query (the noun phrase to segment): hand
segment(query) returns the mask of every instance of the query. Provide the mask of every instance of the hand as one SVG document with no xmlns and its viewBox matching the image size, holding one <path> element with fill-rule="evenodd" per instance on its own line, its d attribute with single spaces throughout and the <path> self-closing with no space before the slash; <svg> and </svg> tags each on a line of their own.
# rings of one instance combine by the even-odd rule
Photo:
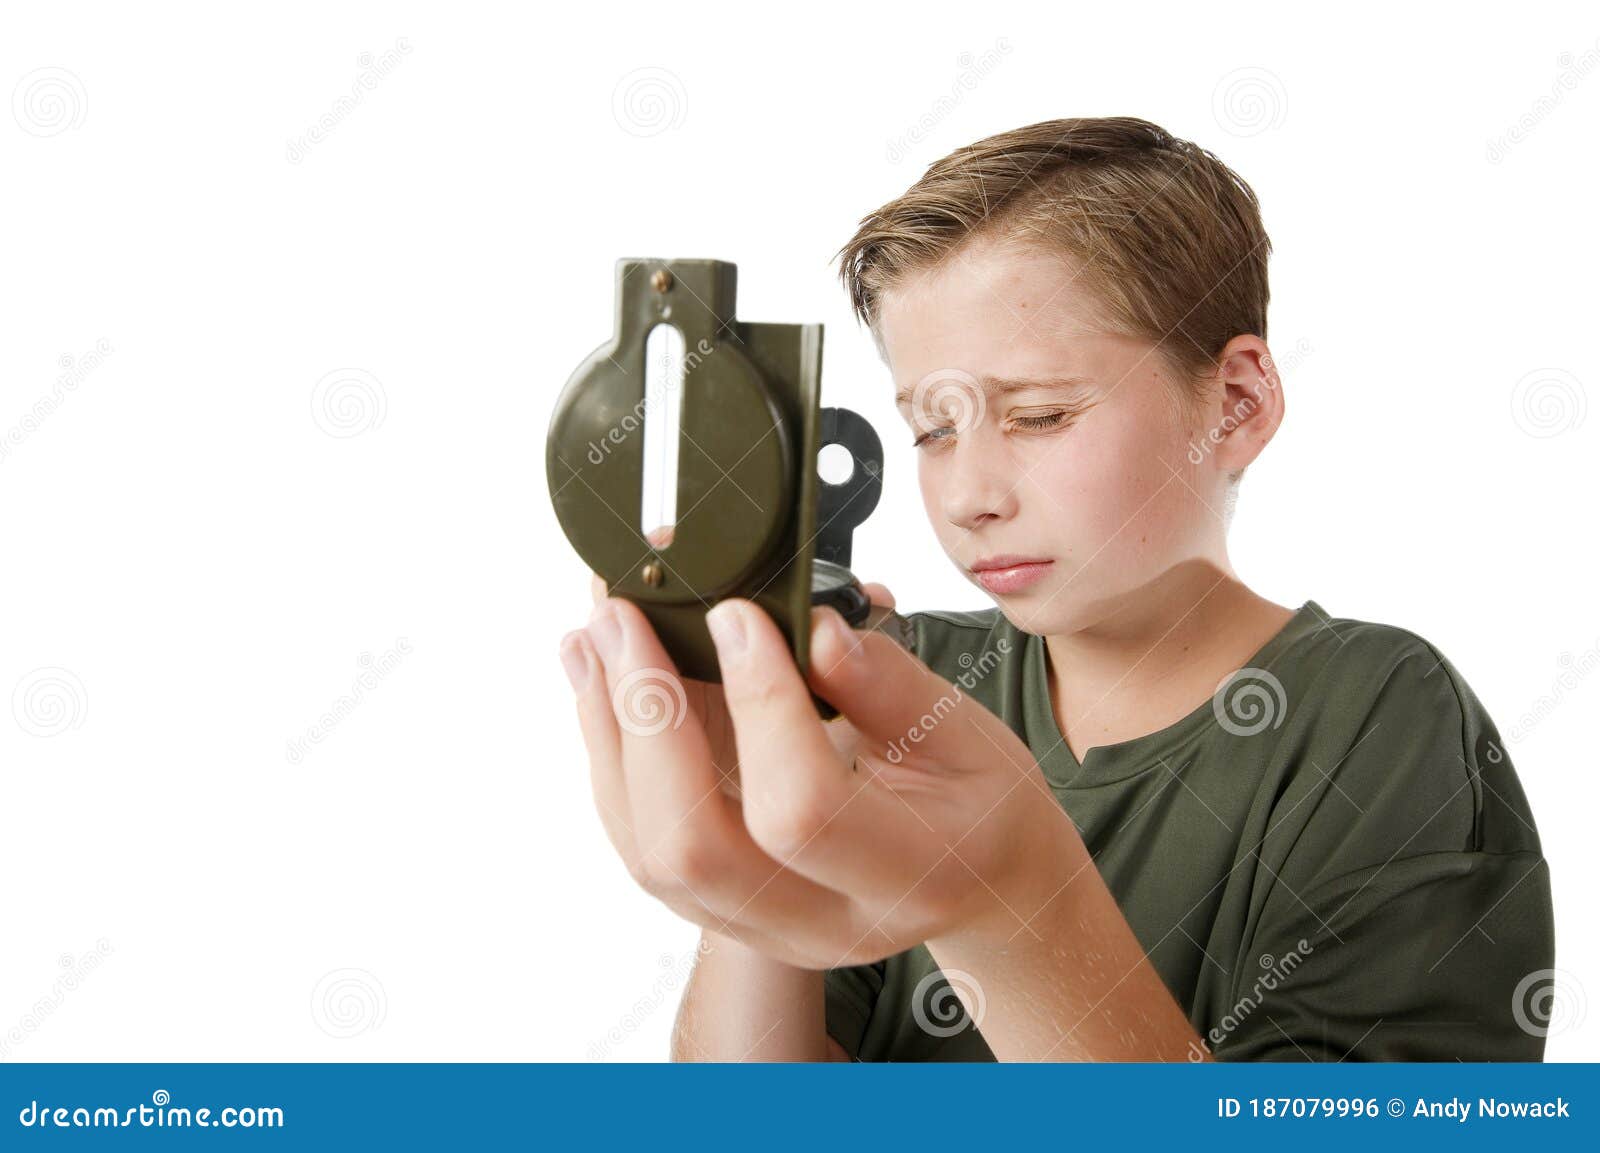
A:
<svg viewBox="0 0 1600 1153">
<path fill-rule="evenodd" d="M 687 705 L 706 733 L 711 750 L 712 762 L 718 773 L 720 790 L 738 800 L 740 792 L 737 751 L 733 726 L 727 710 L 722 685 L 685 678 L 677 678 L 683 689 Z M 891 609 L 895 607 L 894 597 L 885 585 L 870 582 L 861 584 L 862 589 L 872 603 Z M 606 583 L 598 574 L 591 574 L 591 600 L 596 607 L 607 595 Z M 635 702 L 649 706 L 656 703 L 647 693 L 644 698 Z"/>
<path fill-rule="evenodd" d="M 725 600 L 708 615 L 724 678 L 722 711 L 731 722 L 742 800 L 720 789 L 718 753 L 706 723 L 719 709 L 702 696 L 698 710 L 642 612 L 624 599 L 602 598 L 587 628 L 564 637 L 562 655 L 574 682 L 596 799 L 608 836 L 639 884 L 682 916 L 790 964 L 817 969 L 870 962 L 942 936 L 998 944 L 1032 929 L 1028 922 L 1088 860 L 1080 840 L 1022 741 L 999 719 L 883 635 L 852 632 L 832 609 L 813 611 L 811 671 L 803 679 L 776 624 L 751 601 Z M 641 692 L 670 710 L 640 724 L 627 709 Z M 818 718 L 807 685 L 844 714 L 826 725 Z M 975 654 L 979 670 L 999 654 Z"/>
</svg>

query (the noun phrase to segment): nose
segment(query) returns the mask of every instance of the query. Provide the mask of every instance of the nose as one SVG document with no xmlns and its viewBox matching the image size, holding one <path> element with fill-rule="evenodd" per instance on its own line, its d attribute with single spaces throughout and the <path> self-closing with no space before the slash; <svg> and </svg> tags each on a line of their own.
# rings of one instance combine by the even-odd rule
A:
<svg viewBox="0 0 1600 1153">
<path fill-rule="evenodd" d="M 982 426 L 963 435 L 948 452 L 942 483 L 941 503 L 944 516 L 954 526 L 970 531 L 995 520 L 1007 519 L 1014 515 L 1017 501 L 1016 478 L 1005 461 L 1005 452 L 1002 446 L 988 443 Z"/>
</svg>

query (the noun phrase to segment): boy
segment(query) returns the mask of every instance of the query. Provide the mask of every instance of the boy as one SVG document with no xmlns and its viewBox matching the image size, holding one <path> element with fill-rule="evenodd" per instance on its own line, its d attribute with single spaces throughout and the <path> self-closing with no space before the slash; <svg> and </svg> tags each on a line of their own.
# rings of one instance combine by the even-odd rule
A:
<svg viewBox="0 0 1600 1153">
<path fill-rule="evenodd" d="M 1053 120 L 983 140 L 938 162 L 904 195 L 867 217 L 842 253 L 842 275 L 889 368 L 917 449 L 923 503 L 945 554 L 997 602 L 993 611 L 915 613 L 915 658 L 818 610 L 807 685 L 770 620 L 747 601 L 725 600 L 708 613 L 725 685 L 692 687 L 693 714 L 670 726 L 618 723 L 642 676 L 671 677 L 669 659 L 633 605 L 600 596 L 590 626 L 563 640 L 606 831 L 641 885 L 705 929 L 700 960 L 681 1007 L 673 1056 L 693 1059 L 1540 1060 L 1544 1044 L 1525 1007 L 1554 960 L 1549 878 L 1530 810 L 1492 722 L 1456 669 L 1425 640 L 1395 627 L 1330 616 L 1316 601 L 1281 607 L 1251 592 L 1229 566 L 1225 529 L 1237 482 L 1280 425 L 1284 395 L 1266 343 L 1268 241 L 1252 191 L 1214 156 L 1140 119 Z M 806 688 L 830 699 L 846 719 L 822 726 Z"/>
</svg>

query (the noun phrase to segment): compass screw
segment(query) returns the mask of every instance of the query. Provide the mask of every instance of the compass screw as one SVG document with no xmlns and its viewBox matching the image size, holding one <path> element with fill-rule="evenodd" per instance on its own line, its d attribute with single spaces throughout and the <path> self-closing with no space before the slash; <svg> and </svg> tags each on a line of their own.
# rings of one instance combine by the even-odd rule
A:
<svg viewBox="0 0 1600 1153">
<path fill-rule="evenodd" d="M 673 276 L 668 270 L 658 269 L 651 276 L 651 287 L 658 293 L 664 293 L 673 285 Z"/>
<path fill-rule="evenodd" d="M 641 574 L 643 580 L 649 587 L 659 587 L 662 583 L 664 578 L 661 566 L 658 562 L 652 561 L 644 565 Z"/>
</svg>

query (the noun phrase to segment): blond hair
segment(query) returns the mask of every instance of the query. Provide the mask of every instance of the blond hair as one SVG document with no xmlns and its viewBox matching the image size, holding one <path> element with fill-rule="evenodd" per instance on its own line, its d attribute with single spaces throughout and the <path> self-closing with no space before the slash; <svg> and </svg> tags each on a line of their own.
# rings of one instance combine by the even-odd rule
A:
<svg viewBox="0 0 1600 1153">
<path fill-rule="evenodd" d="M 841 274 L 857 317 L 876 334 L 881 297 L 910 273 L 937 267 L 967 241 L 980 235 L 1039 240 L 1071 255 L 1113 329 L 1152 340 L 1192 385 L 1214 376 L 1222 349 L 1233 336 L 1249 333 L 1266 340 L 1270 244 L 1253 190 L 1215 155 L 1143 119 L 1114 117 L 1061 119 L 1037 123 L 983 139 L 935 162 L 905 193 L 863 218 L 857 232 L 838 254 Z"/>
</svg>

